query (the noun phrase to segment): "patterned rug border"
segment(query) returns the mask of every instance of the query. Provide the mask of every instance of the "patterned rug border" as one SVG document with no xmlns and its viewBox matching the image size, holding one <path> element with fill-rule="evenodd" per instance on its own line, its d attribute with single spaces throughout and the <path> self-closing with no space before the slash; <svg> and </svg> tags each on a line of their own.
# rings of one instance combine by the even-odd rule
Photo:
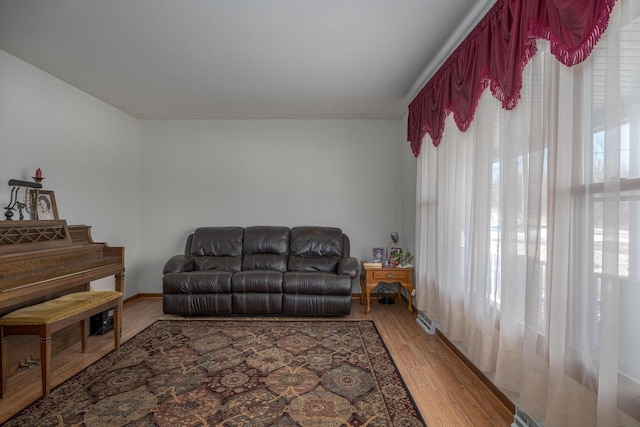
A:
<svg viewBox="0 0 640 427">
<path fill-rule="evenodd" d="M 415 409 L 418 417 L 421 422 L 427 427 L 426 421 L 424 419 L 410 391 L 407 386 L 403 376 L 399 373 L 398 366 L 384 339 L 377 326 L 373 320 L 344 320 L 348 321 L 371 322 L 382 343 L 383 346 L 388 356 L 391 360 L 398 374 L 399 379 L 402 385 L 406 392 L 408 397 Z"/>
<path fill-rule="evenodd" d="M 108 369 L 124 359 L 140 345 L 147 342 L 153 335 L 162 323 L 185 322 L 199 323 L 212 322 L 241 323 L 250 322 L 273 323 L 343 323 L 366 324 L 371 325 L 377 335 L 382 346 L 393 366 L 398 379 L 404 390 L 408 399 L 415 409 L 418 420 L 426 427 L 427 425 L 402 375 L 394 358 L 377 326 L 373 320 L 359 319 L 313 319 L 278 317 L 268 317 L 264 318 L 256 317 L 245 318 L 225 317 L 220 318 L 207 316 L 203 317 L 187 318 L 178 316 L 172 317 L 167 317 L 156 320 L 121 344 L 119 352 L 112 350 L 108 353 L 60 384 L 54 387 L 47 398 L 41 397 L 8 419 L 3 425 L 33 425 L 43 418 L 32 418 L 25 423 L 15 424 L 10 423 L 27 413 L 37 408 L 39 413 L 47 415 L 68 398 L 80 390 L 70 390 L 68 386 L 72 379 L 87 386 L 106 373 Z M 380 388 L 379 375 L 375 374 L 376 381 Z M 366 353 L 371 357 L 369 349 L 365 346 Z M 361 335 L 363 329 L 359 328 Z"/>
</svg>

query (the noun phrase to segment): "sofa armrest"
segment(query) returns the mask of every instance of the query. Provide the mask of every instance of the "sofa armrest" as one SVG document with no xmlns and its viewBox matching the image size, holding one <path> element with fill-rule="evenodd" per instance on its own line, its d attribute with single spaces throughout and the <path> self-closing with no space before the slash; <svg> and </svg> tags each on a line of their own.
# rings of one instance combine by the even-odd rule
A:
<svg viewBox="0 0 640 427">
<path fill-rule="evenodd" d="M 195 270 L 193 259 L 190 258 L 185 255 L 175 255 L 168 260 L 165 264 L 163 270 L 163 274 L 172 273 L 177 273 L 193 271 Z"/>
<path fill-rule="evenodd" d="M 337 274 L 342 275 L 348 275 L 352 280 L 356 277 L 359 271 L 359 264 L 357 259 L 353 257 L 344 258 L 340 259 L 337 269 Z"/>
</svg>

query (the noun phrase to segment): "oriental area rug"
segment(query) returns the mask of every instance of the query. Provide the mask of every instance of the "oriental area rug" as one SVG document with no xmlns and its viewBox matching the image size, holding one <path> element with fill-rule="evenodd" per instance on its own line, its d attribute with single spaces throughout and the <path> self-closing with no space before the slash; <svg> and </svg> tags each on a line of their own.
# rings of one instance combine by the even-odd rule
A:
<svg viewBox="0 0 640 427">
<path fill-rule="evenodd" d="M 229 427 L 288 426 L 338 427 L 343 426 L 393 426 L 404 427 L 425 425 L 374 323 L 370 321 L 226 320 L 159 320 L 121 346 L 120 351 L 111 353 L 54 389 L 47 398 L 41 398 L 7 422 L 9 426 L 219 426 Z"/>
</svg>

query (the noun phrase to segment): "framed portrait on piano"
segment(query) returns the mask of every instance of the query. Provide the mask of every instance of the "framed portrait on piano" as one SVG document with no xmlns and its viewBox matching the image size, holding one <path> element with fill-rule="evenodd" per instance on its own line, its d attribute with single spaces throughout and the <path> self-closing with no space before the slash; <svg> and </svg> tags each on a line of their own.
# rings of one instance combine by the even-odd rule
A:
<svg viewBox="0 0 640 427">
<path fill-rule="evenodd" d="M 35 209 L 35 220 L 58 220 L 59 218 L 54 192 L 47 190 L 31 190 L 30 196 Z"/>
</svg>

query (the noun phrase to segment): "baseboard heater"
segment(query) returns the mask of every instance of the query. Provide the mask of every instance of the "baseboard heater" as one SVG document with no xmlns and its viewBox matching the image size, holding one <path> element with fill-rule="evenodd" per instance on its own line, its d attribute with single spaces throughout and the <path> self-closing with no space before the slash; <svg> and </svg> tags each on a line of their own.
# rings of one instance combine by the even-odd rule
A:
<svg viewBox="0 0 640 427">
<path fill-rule="evenodd" d="M 511 425 L 511 427 L 543 427 L 543 424 L 534 418 L 522 411 L 516 406 L 516 411 L 514 417 L 514 421 Z"/>
<path fill-rule="evenodd" d="M 437 325 L 436 321 L 429 318 L 423 311 L 419 311 L 415 321 L 430 335 L 434 335 L 436 333 Z"/>
</svg>

